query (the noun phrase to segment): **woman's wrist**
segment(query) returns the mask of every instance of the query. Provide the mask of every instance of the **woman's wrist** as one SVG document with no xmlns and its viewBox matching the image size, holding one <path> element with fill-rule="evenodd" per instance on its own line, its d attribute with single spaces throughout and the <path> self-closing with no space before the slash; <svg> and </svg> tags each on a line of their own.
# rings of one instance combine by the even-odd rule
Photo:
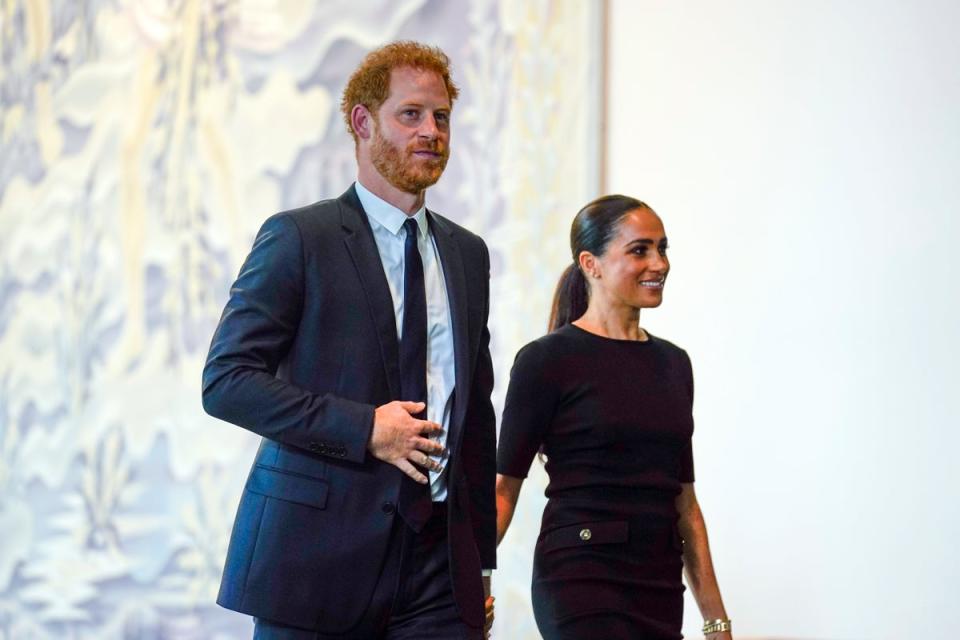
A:
<svg viewBox="0 0 960 640">
<path fill-rule="evenodd" d="M 732 625 L 730 619 L 724 618 L 713 619 L 705 620 L 702 629 L 702 633 L 705 635 L 732 630 Z"/>
</svg>

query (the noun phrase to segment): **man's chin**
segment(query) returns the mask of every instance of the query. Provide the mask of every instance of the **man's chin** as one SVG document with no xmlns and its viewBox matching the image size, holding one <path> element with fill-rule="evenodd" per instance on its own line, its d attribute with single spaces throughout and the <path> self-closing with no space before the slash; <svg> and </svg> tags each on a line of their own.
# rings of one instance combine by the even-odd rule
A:
<svg viewBox="0 0 960 640">
<path fill-rule="evenodd" d="M 431 180 L 430 184 L 436 183 L 444 172 L 447 162 L 447 157 L 442 156 L 440 157 L 426 158 L 416 159 L 406 165 L 408 175 L 413 179 L 424 181 Z"/>
<path fill-rule="evenodd" d="M 417 195 L 426 189 L 432 186 L 438 181 L 442 174 L 439 170 L 437 173 L 423 174 L 412 176 L 404 176 L 399 179 L 389 180 L 393 186 L 407 193 Z"/>
</svg>

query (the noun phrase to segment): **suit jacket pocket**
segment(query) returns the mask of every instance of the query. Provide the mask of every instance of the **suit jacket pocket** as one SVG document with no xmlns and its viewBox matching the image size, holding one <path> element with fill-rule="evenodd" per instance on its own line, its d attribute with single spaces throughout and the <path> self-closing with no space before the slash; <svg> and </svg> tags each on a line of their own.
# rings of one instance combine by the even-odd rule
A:
<svg viewBox="0 0 960 640">
<path fill-rule="evenodd" d="M 542 552 L 548 552 L 559 549 L 573 547 L 584 547 L 607 544 L 618 544 L 627 542 L 629 535 L 629 527 L 627 521 L 604 521 L 600 522 L 585 522 L 559 527 L 544 533 L 540 543 Z"/>
<path fill-rule="evenodd" d="M 293 474 L 262 465 L 255 465 L 247 481 L 246 489 L 253 493 L 324 510 L 327 501 L 328 485 L 325 481 L 302 475 Z"/>
</svg>

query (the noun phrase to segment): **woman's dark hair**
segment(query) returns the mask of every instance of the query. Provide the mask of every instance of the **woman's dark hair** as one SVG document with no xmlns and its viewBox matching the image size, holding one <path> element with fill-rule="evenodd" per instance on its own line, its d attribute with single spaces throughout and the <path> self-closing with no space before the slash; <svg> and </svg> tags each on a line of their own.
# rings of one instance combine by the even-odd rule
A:
<svg viewBox="0 0 960 640">
<path fill-rule="evenodd" d="M 570 243 L 573 261 L 563 272 L 556 288 L 548 326 L 550 332 L 569 324 L 584 314 L 587 310 L 589 290 L 588 285 L 579 265 L 579 254 L 585 250 L 596 256 L 603 256 L 610 241 L 617 231 L 620 221 L 627 212 L 640 208 L 649 208 L 646 204 L 634 198 L 621 195 L 607 195 L 591 201 L 580 210 L 575 217 L 571 226 Z"/>
</svg>

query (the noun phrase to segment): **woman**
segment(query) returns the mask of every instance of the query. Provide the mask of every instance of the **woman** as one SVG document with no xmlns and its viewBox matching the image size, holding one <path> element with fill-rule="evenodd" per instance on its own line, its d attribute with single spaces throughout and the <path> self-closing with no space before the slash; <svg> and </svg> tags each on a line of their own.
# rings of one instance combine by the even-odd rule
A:
<svg viewBox="0 0 960 640">
<path fill-rule="evenodd" d="M 691 443 L 693 384 L 690 362 L 685 351 L 639 327 L 640 310 L 659 306 L 669 269 L 666 238 L 661 220 L 645 203 L 618 194 L 594 200 L 577 213 L 570 233 L 573 261 L 559 281 L 550 322 L 551 333 L 520 349 L 511 373 L 498 449 L 497 518 L 499 543 L 510 524 L 524 478 L 538 450 L 545 454 L 549 484 L 541 531 L 535 550 L 532 593 L 536 623 L 546 640 L 608 638 L 681 639 L 683 600 L 682 568 L 705 619 L 704 633 L 709 640 L 733 640 L 714 574 L 703 517 L 695 497 Z"/>
</svg>

